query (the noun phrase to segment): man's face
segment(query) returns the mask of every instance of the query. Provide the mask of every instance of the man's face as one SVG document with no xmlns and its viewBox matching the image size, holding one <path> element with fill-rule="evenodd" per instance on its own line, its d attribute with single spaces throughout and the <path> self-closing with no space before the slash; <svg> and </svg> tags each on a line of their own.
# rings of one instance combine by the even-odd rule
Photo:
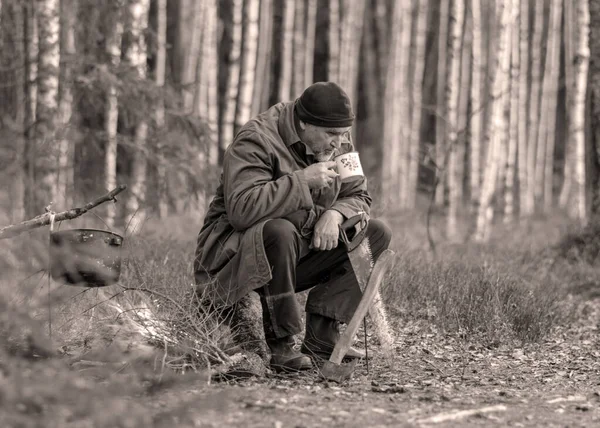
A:
<svg viewBox="0 0 600 428">
<path fill-rule="evenodd" d="M 299 135 L 303 143 L 307 145 L 315 153 L 315 159 L 319 162 L 325 162 L 331 160 L 336 150 L 340 148 L 343 143 L 349 143 L 349 133 L 352 127 L 333 128 L 316 126 L 300 121 L 300 125 L 301 131 Z"/>
</svg>

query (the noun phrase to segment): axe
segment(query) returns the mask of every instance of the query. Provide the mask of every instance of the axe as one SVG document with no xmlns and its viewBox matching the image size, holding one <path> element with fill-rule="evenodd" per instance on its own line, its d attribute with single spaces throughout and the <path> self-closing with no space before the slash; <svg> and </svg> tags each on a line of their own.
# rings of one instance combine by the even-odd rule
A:
<svg viewBox="0 0 600 428">
<path fill-rule="evenodd" d="M 366 216 L 362 214 L 349 219 L 340 226 L 340 238 L 348 250 L 348 256 L 363 295 L 351 319 L 334 348 L 329 360 L 325 362 L 321 370 L 322 376 L 330 380 L 341 382 L 351 376 L 357 360 L 342 365 L 342 360 L 352 343 L 363 319 L 369 311 L 376 325 L 376 331 L 382 344 L 391 347 L 392 341 L 384 309 L 379 294 L 379 287 L 387 270 L 393 261 L 394 252 L 390 250 L 385 250 L 374 264 L 368 239 L 364 239 L 367 222 Z M 351 240 L 348 236 L 348 231 L 360 223 L 361 229 Z"/>
</svg>

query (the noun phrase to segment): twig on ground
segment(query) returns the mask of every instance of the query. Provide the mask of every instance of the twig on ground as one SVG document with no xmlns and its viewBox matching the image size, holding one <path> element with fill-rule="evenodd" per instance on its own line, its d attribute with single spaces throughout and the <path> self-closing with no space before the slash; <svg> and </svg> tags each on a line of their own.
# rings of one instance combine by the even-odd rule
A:
<svg viewBox="0 0 600 428">
<path fill-rule="evenodd" d="M 29 230 L 51 224 L 53 214 L 54 216 L 54 221 L 61 221 L 74 219 L 84 214 L 90 210 L 105 202 L 112 201 L 116 201 L 115 195 L 116 196 L 127 188 L 126 185 L 121 185 L 108 193 L 87 204 L 83 207 L 75 208 L 62 212 L 54 214 L 50 212 L 45 213 L 37 216 L 32 219 L 14 225 L 10 225 L 0 229 L 0 239 L 5 239 L 17 236 Z"/>
<path fill-rule="evenodd" d="M 495 412 L 506 411 L 507 407 L 503 405 L 497 405 L 495 406 L 490 406 L 477 409 L 461 410 L 456 410 L 451 412 L 443 413 L 424 419 L 419 420 L 416 422 L 423 424 L 433 424 L 445 422 L 450 421 L 454 421 L 468 417 L 480 414 Z"/>
</svg>

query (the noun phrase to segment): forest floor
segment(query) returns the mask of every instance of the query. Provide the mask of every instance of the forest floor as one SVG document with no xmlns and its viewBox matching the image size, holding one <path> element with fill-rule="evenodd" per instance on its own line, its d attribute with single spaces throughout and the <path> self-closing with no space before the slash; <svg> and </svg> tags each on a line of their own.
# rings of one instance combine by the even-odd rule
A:
<svg viewBox="0 0 600 428">
<path fill-rule="evenodd" d="M 495 348 L 484 347 L 455 336 L 442 335 L 434 330 L 424 334 L 421 326 L 410 325 L 399 329 L 395 360 L 391 368 L 375 351 L 368 374 L 364 365 L 358 365 L 353 379 L 341 385 L 320 380 L 316 372 L 284 376 L 272 375 L 262 379 L 251 379 L 207 384 L 207 380 L 183 387 L 171 387 L 145 402 L 158 426 L 194 426 L 305 427 L 330 426 L 353 427 L 400 426 L 460 426 L 571 427 L 600 426 L 600 298 L 585 302 L 580 320 L 568 329 L 557 331 L 541 343 L 522 347 L 502 345 Z"/>
</svg>

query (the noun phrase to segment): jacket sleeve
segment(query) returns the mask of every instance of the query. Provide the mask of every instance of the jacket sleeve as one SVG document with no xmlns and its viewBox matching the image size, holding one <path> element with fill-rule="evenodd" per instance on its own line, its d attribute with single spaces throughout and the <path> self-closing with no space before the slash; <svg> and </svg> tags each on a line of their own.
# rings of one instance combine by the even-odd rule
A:
<svg viewBox="0 0 600 428">
<path fill-rule="evenodd" d="M 342 183 L 339 195 L 337 199 L 333 204 L 331 208 L 339 212 L 347 219 L 362 212 L 363 212 L 370 216 L 370 210 L 372 199 L 367 189 L 367 180 L 364 176 L 362 179 L 353 181 L 346 183 Z"/>
<path fill-rule="evenodd" d="M 309 189 L 302 170 L 274 179 L 274 165 L 277 160 L 271 150 L 269 144 L 252 135 L 251 137 L 239 136 L 225 154 L 223 162 L 223 180 L 224 186 L 225 206 L 230 223 L 237 230 L 244 230 L 263 220 L 284 217 L 296 211 L 303 209 L 312 209 L 313 203 Z"/>
</svg>

